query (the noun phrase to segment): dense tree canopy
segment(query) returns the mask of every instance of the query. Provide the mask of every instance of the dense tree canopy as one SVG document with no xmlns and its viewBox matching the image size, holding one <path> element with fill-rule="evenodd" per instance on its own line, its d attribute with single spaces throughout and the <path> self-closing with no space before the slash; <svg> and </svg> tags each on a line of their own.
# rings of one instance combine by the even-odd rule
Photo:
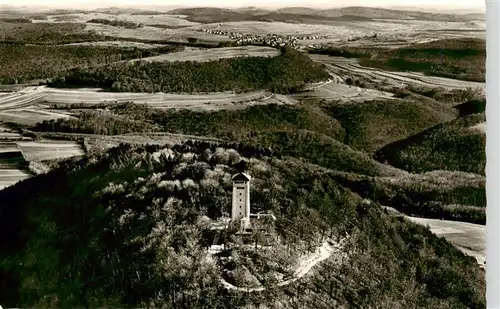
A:
<svg viewBox="0 0 500 309">
<path fill-rule="evenodd" d="M 108 25 L 130 29 L 134 29 L 142 27 L 142 25 L 130 21 L 122 20 L 112 20 L 100 18 L 94 18 L 96 19 L 91 19 L 86 22 L 89 23 L 98 23 Z"/>
<path fill-rule="evenodd" d="M 138 92 L 182 92 L 186 93 L 199 92 L 215 92 L 231 90 L 236 91 L 248 91 L 258 89 L 268 89 L 274 92 L 283 93 L 297 92 L 303 88 L 306 84 L 327 79 L 329 75 L 321 65 L 315 63 L 306 56 L 288 47 L 283 47 L 281 55 L 274 57 L 253 57 L 226 59 L 199 63 L 190 61 L 182 62 L 145 62 L 123 63 L 96 68 L 80 68 L 73 70 L 64 76 L 64 80 L 60 79 L 53 84 L 53 86 L 88 86 L 108 88 L 113 91 Z"/>
<path fill-rule="evenodd" d="M 225 308 L 261 306 L 294 308 L 298 307 L 319 308 L 323 306 L 362 308 L 414 307 L 421 308 L 484 308 L 484 275 L 473 258 L 466 256 L 444 240 L 437 237 L 423 227 L 385 215 L 378 205 L 366 206 L 360 197 L 341 185 L 321 168 L 296 159 L 255 156 L 244 157 L 239 153 L 222 145 L 203 143 L 187 143 L 169 148 L 158 146 L 134 147 L 122 145 L 100 156 L 74 160 L 51 172 L 28 180 L 0 192 L 0 232 L 0 296 L 5 307 L 102 307 Z M 223 272 L 214 260 L 206 257 L 202 235 L 207 223 L 230 211 L 231 175 L 237 171 L 230 166 L 243 159 L 247 161 L 252 180 L 252 210 L 272 212 L 277 216 L 275 233 L 295 257 L 315 248 L 306 244 L 318 242 L 322 236 L 350 236 L 350 241 L 343 251 L 347 259 L 331 258 L 315 267 L 307 277 L 290 285 L 250 294 L 227 292 L 219 282 Z M 236 260 L 259 279 L 265 270 L 261 265 L 266 262 L 278 271 L 277 263 L 284 263 L 289 253 L 277 250 L 274 255 L 247 255 Z"/>
<path fill-rule="evenodd" d="M 50 79 L 68 70 L 79 67 L 90 67 L 104 65 L 118 61 L 145 57 L 180 50 L 183 46 L 173 45 L 168 45 L 153 49 L 126 48 L 114 47 L 84 46 L 73 46 L 67 45 L 51 46 L 47 45 L 41 46 L 32 45 L 4 44 L 0 43 L 0 80 L 0 84 L 15 84 L 37 79 Z"/>
</svg>

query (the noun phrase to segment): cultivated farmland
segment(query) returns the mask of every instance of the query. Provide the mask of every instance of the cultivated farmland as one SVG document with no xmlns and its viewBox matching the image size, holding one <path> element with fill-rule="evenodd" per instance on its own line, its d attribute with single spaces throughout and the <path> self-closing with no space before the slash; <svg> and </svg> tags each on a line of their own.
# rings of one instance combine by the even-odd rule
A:
<svg viewBox="0 0 500 309">
<path fill-rule="evenodd" d="M 33 107 L 29 108 L 25 108 L 13 109 L 4 111 L 0 111 L 0 121 L 7 122 L 16 123 L 22 125 L 33 125 L 39 122 L 46 120 L 56 119 L 63 118 L 68 118 L 72 117 L 63 111 L 54 111 L 42 109 L 40 108 Z"/>
<path fill-rule="evenodd" d="M 29 173 L 23 170 L 23 166 L 27 165 L 27 164 L 21 152 L 16 143 L 12 142 L 0 142 L 0 190 L 17 182 L 30 177 Z"/>
<path fill-rule="evenodd" d="M 142 24 L 146 25 L 151 24 L 158 24 L 175 27 L 180 27 L 197 25 L 199 23 L 188 21 L 180 16 L 164 14 L 156 15 L 119 14 L 115 15 L 102 13 L 91 13 L 87 14 L 79 13 L 80 14 L 62 15 L 50 15 L 47 20 L 41 20 L 35 22 L 65 22 L 84 23 L 92 19 L 98 19 L 121 20 L 133 22 L 138 24 Z M 62 16 L 66 17 L 61 18 Z"/>
<path fill-rule="evenodd" d="M 329 41 L 341 41 L 351 39 L 361 38 L 377 34 L 378 43 L 383 43 L 390 40 L 402 40 L 412 42 L 429 39 L 455 38 L 458 37 L 472 37 L 485 38 L 485 24 L 480 22 L 472 24 L 465 22 L 452 22 L 430 21 L 408 20 L 377 20 L 372 22 L 337 21 L 329 25 L 295 24 L 279 22 L 262 22 L 254 21 L 215 23 L 191 26 L 189 29 L 206 29 L 235 32 L 246 34 L 259 35 L 269 34 L 311 36 L 327 36 Z M 314 40 L 298 41 L 305 45 L 323 42 L 326 41 L 322 39 L 318 41 Z M 358 44 L 363 42 L 352 42 Z"/>
<path fill-rule="evenodd" d="M 17 144 L 22 153 L 24 157 L 27 161 L 33 161 L 38 162 L 54 160 L 63 159 L 75 156 L 83 155 L 83 151 L 79 145 L 75 142 L 71 141 L 45 141 L 28 141 L 18 142 Z"/>
<path fill-rule="evenodd" d="M 22 135 L 19 133 L 12 130 L 7 127 L 0 125 L 0 141 L 11 140 L 18 140 L 22 138 Z"/>
<path fill-rule="evenodd" d="M 323 99 L 330 100 L 334 97 L 336 100 L 361 101 L 359 102 L 376 99 L 393 99 L 393 93 L 372 89 L 368 89 L 355 86 L 351 86 L 334 79 L 333 80 L 318 86 L 310 87 L 310 91 L 302 92 L 291 96 L 297 100 L 319 100 Z"/>
<path fill-rule="evenodd" d="M 471 127 L 470 128 L 470 129 L 475 130 L 476 130 L 482 133 L 486 133 L 486 122 L 482 122 L 484 123 L 480 123 Z"/>
<path fill-rule="evenodd" d="M 262 103 L 273 97 L 272 93 L 264 91 L 258 91 L 247 93 L 239 93 L 227 92 L 200 94 L 192 94 L 140 93 L 114 92 L 103 92 L 98 89 L 57 89 L 41 86 L 39 87 L 26 87 L 22 91 L 10 93 L 0 97 L 0 112 L 11 117 L 15 117 L 10 111 L 35 106 L 41 103 L 70 104 L 80 103 L 89 104 L 94 104 L 106 102 L 124 102 L 131 101 L 150 105 L 157 108 L 200 108 L 209 110 L 214 109 L 238 107 L 234 104 L 241 104 L 245 103 L 254 104 Z M 69 117 L 69 115 L 61 114 L 61 117 Z M 57 112 L 53 111 L 51 115 Z"/>
<path fill-rule="evenodd" d="M 65 45 L 72 46 L 93 46 L 116 47 L 130 47 L 144 49 L 151 49 L 158 48 L 164 46 L 163 44 L 155 44 L 138 42 L 124 41 L 97 41 L 93 42 L 88 42 L 70 43 Z"/>
<path fill-rule="evenodd" d="M 94 31 L 99 34 L 113 37 L 146 40 L 159 40 L 182 41 L 187 41 L 187 38 L 192 37 L 204 41 L 216 42 L 229 41 L 229 37 L 222 35 L 217 35 L 195 31 L 188 28 L 171 29 L 146 26 L 135 29 L 120 28 L 108 25 L 87 23 L 85 30 L 90 31 Z"/>
<path fill-rule="evenodd" d="M 343 75 L 347 74 L 370 81 L 370 83 L 386 86 L 395 87 L 403 87 L 410 84 L 432 87 L 441 87 L 447 89 L 465 89 L 470 88 L 474 89 L 479 88 L 484 91 L 485 87 L 485 83 L 458 80 L 454 79 L 434 76 L 427 76 L 421 73 L 413 72 L 395 72 L 361 66 L 357 59 L 340 57 L 335 57 L 324 55 L 316 55 L 314 54 L 309 56 L 314 60 L 324 64 L 335 74 L 339 75 Z"/>
</svg>

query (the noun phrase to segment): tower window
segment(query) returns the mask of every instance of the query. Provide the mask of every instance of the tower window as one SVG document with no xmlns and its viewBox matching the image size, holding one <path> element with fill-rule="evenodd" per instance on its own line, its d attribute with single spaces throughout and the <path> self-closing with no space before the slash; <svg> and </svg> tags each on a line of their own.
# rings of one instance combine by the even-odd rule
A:
<svg viewBox="0 0 500 309">
<path fill-rule="evenodd" d="M 242 202 L 242 199 L 238 200 L 241 202 Z"/>
</svg>

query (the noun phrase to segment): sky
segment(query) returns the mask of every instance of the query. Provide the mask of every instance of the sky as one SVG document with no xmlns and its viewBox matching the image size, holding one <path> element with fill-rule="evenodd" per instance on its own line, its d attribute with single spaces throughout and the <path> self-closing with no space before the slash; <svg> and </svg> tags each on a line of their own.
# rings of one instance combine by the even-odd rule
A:
<svg viewBox="0 0 500 309">
<path fill-rule="evenodd" d="M 275 7 L 304 6 L 318 8 L 332 8 L 344 6 L 368 6 L 377 7 L 404 6 L 428 8 L 451 9 L 485 8 L 485 0 L 381 0 L 313 0 L 239 0 L 237 1 L 231 0 L 143 0 L 139 1 L 135 0 L 76 0 L 71 1 L 53 0 L 46 0 L 42 2 L 39 0 L 0 0 L 0 4 L 20 6 L 45 6 L 67 8 L 93 8 L 113 6 L 117 6 L 121 7 L 128 6 L 132 7 L 151 6 L 199 6 L 236 7 L 252 6 L 261 7 Z"/>
</svg>

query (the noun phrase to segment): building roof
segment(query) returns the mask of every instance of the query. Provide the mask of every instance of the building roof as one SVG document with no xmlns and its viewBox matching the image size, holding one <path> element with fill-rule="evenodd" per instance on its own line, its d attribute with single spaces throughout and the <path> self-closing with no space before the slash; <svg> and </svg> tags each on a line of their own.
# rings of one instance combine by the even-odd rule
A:
<svg viewBox="0 0 500 309">
<path fill-rule="evenodd" d="M 232 178 L 233 181 L 250 181 L 251 179 L 250 175 L 249 175 L 245 173 L 237 173 L 239 174 L 235 174 Z"/>
</svg>

